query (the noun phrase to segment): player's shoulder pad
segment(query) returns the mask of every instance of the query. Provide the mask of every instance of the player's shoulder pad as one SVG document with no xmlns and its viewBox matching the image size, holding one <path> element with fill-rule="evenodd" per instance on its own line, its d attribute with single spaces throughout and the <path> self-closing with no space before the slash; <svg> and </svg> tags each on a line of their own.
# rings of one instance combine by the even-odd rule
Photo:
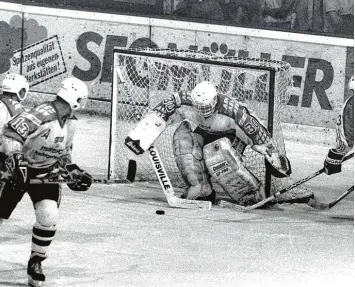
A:
<svg viewBox="0 0 355 287">
<path fill-rule="evenodd" d="M 7 97 L 2 97 L 4 98 L 0 98 L 0 103 L 1 103 L 6 106 L 7 109 L 11 117 L 24 111 L 24 109 L 20 102 L 17 101 Z"/>
<path fill-rule="evenodd" d="M 55 119 L 56 115 L 55 111 L 53 107 L 49 102 L 45 102 L 36 107 L 29 111 L 25 111 L 20 113 L 14 117 L 9 121 L 6 129 L 4 133 L 5 136 L 16 139 L 20 142 L 24 142 L 28 136 L 36 131 L 42 125 Z"/>
<path fill-rule="evenodd" d="M 179 91 L 178 95 L 179 95 L 181 103 L 180 106 L 183 105 L 192 106 L 193 104 L 192 105 L 191 91 Z"/>
<path fill-rule="evenodd" d="M 49 102 L 45 102 L 37 106 L 28 112 L 28 114 L 30 114 L 37 118 L 40 123 L 43 124 L 49 122 L 50 122 L 57 119 L 57 116 L 56 111 L 52 104 L 52 102 L 48 101 Z"/>
<path fill-rule="evenodd" d="M 218 113 L 234 119 L 237 112 L 239 108 L 239 103 L 235 100 L 227 96 L 220 94 L 218 94 L 218 101 L 217 106 L 216 108 Z"/>
</svg>

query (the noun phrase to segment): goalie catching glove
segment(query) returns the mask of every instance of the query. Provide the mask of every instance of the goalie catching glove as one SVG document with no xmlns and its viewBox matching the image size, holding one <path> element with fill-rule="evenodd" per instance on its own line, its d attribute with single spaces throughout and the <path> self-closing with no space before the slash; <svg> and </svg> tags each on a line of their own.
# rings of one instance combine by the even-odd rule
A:
<svg viewBox="0 0 355 287">
<path fill-rule="evenodd" d="M 292 171 L 290 162 L 286 156 L 282 154 L 280 154 L 274 146 L 270 143 L 269 144 L 259 145 L 254 145 L 252 148 L 256 151 L 261 154 L 265 157 L 265 165 L 268 170 L 270 170 L 271 174 L 276 177 L 281 178 L 285 177 L 289 177 Z"/>
<path fill-rule="evenodd" d="M 87 191 L 90 187 L 92 183 L 92 176 L 83 170 L 79 168 L 76 164 L 68 164 L 65 166 L 66 172 L 62 173 L 61 176 L 62 178 L 67 179 L 77 180 L 77 182 L 73 183 L 68 183 L 67 185 L 71 190 L 76 191 Z"/>
</svg>

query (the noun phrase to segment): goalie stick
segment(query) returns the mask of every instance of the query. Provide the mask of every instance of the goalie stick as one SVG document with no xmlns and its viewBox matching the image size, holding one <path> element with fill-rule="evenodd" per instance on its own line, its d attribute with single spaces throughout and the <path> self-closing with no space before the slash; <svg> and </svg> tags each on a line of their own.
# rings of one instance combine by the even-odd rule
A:
<svg viewBox="0 0 355 287">
<path fill-rule="evenodd" d="M 267 203 L 277 198 L 277 196 L 286 192 L 304 183 L 325 172 L 325 168 L 323 166 L 323 168 L 308 176 L 300 180 L 281 190 L 272 195 L 265 199 L 257 203 L 246 208 L 246 212 L 263 206 Z M 351 153 L 344 158 L 343 161 L 344 162 L 353 157 L 355 153 Z"/>
<path fill-rule="evenodd" d="M 208 201 L 202 201 L 183 199 L 176 196 L 172 185 L 166 171 L 157 149 L 153 146 L 148 147 L 148 154 L 163 191 L 169 205 L 173 207 L 194 209 L 195 208 L 200 208 L 210 210 L 212 205 L 212 203 Z M 115 67 L 114 69 L 116 72 L 118 79 L 118 83 L 127 94 L 127 96 L 132 103 L 133 103 L 132 97 L 126 83 L 122 73 L 119 67 Z"/>
<path fill-rule="evenodd" d="M 220 200 L 218 204 L 218 205 L 222 207 L 235 209 L 239 211 L 247 212 L 254 209 L 259 208 L 263 206 L 269 202 L 275 199 L 281 194 L 286 192 L 296 187 L 325 172 L 325 171 L 324 167 L 314 173 L 294 183 L 278 192 L 255 204 L 247 207 L 241 206 L 234 203 L 228 202 L 230 201 Z M 307 204 L 317 209 L 326 209 L 327 204 L 326 204 L 319 202 L 315 199 L 311 199 Z M 355 153 L 352 153 L 343 158 L 343 162 L 344 162 L 353 157 Z M 338 202 L 335 202 L 332 206 L 336 204 Z M 340 197 L 339 201 L 342 199 Z M 321 207 L 323 206 L 324 208 Z"/>
<path fill-rule="evenodd" d="M 203 201 L 183 199 L 176 196 L 173 187 L 167 174 L 164 166 L 157 149 L 152 145 L 148 150 L 149 157 L 153 165 L 154 169 L 169 205 L 173 207 L 184 208 L 189 208 L 191 209 L 196 208 L 200 208 L 210 210 L 212 205 L 211 201 Z"/>
</svg>

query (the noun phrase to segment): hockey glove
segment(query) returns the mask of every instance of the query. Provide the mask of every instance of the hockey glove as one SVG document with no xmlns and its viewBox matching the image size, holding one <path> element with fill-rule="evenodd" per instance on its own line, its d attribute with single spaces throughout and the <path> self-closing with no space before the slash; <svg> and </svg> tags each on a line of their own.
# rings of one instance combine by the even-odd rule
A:
<svg viewBox="0 0 355 287">
<path fill-rule="evenodd" d="M 27 169 L 28 163 L 24 158 L 24 157 L 22 153 L 13 153 L 12 155 L 8 156 L 8 157 L 5 162 L 7 169 L 11 176 L 11 180 L 17 188 L 22 187 L 26 183 L 27 183 L 28 178 L 27 177 Z"/>
<path fill-rule="evenodd" d="M 334 149 L 330 149 L 326 158 L 324 162 L 324 167 L 326 174 L 331 175 L 331 174 L 340 173 L 341 171 L 341 167 L 344 155 L 338 152 Z"/>
<path fill-rule="evenodd" d="M 68 164 L 65 166 L 66 172 L 61 175 L 64 179 L 70 179 L 77 180 L 77 182 L 73 183 L 68 183 L 67 185 L 71 190 L 76 191 L 87 191 L 90 187 L 92 183 L 92 176 L 87 173 L 83 170 L 79 168 L 76 164 Z"/>
<path fill-rule="evenodd" d="M 270 170 L 271 174 L 276 177 L 279 178 L 289 177 L 292 172 L 291 165 L 289 160 L 285 155 L 281 155 L 275 154 L 271 159 L 265 158 L 265 163 L 266 169 Z"/>
<path fill-rule="evenodd" d="M 287 155 L 280 154 L 274 146 L 270 143 L 271 144 L 255 145 L 252 147 L 253 149 L 261 154 L 265 157 L 265 165 L 268 170 L 270 170 L 271 174 L 276 177 L 281 178 L 285 177 L 289 177 L 292 172 L 291 165 L 289 159 L 285 156 Z"/>
</svg>

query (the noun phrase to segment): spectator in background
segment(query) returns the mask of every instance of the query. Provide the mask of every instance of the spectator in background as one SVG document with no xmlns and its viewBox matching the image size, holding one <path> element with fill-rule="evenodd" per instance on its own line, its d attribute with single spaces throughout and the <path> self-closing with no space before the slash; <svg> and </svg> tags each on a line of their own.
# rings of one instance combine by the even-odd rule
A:
<svg viewBox="0 0 355 287">
<path fill-rule="evenodd" d="M 263 20 L 261 6 L 261 0 L 220 0 L 225 2 L 222 5 L 227 23 L 238 26 L 250 26 L 254 28 L 258 28 L 263 24 Z"/>
<path fill-rule="evenodd" d="M 323 0 L 324 14 L 324 31 L 336 34 L 348 35 L 354 37 L 354 0 Z"/>
<path fill-rule="evenodd" d="M 177 5 L 176 10 L 171 14 L 175 15 L 190 18 L 196 18 L 209 20 L 216 21 L 224 21 L 224 17 L 221 6 L 217 0 L 184 0 Z"/>
<path fill-rule="evenodd" d="M 288 28 L 292 30 L 299 31 L 309 31 L 311 27 L 308 22 L 308 0 L 260 0 L 262 13 L 264 17 L 265 22 L 271 26 L 283 28 Z"/>
</svg>

